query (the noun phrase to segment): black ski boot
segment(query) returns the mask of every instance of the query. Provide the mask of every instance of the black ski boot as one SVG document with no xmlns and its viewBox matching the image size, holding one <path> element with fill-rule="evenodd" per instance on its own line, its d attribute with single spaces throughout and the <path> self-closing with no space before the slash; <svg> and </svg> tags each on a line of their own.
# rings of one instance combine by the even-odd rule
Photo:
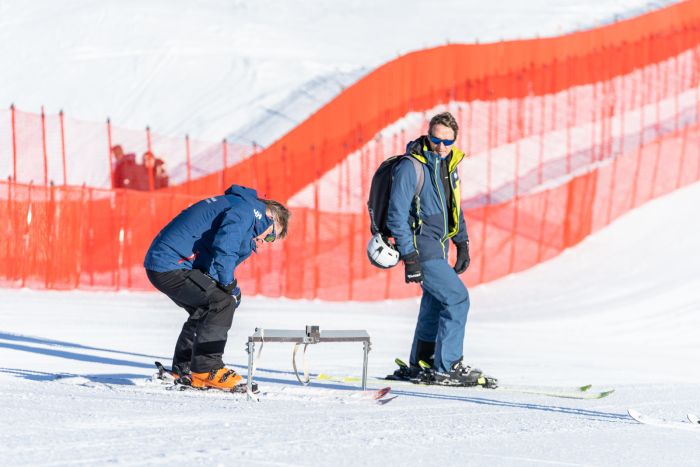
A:
<svg viewBox="0 0 700 467">
<path fill-rule="evenodd" d="M 385 378 L 386 380 L 407 381 L 413 381 L 421 375 L 422 369 L 418 366 L 408 365 L 400 359 L 396 357 L 395 362 L 399 367 L 394 373 L 386 376 Z"/>
<path fill-rule="evenodd" d="M 439 372 L 430 368 L 430 366 L 424 362 L 420 362 L 424 372 L 424 383 L 429 384 L 463 387 L 478 386 L 482 386 L 488 388 L 497 388 L 497 379 L 485 376 L 481 370 L 464 365 L 461 358 L 453 363 L 449 372 Z"/>
</svg>

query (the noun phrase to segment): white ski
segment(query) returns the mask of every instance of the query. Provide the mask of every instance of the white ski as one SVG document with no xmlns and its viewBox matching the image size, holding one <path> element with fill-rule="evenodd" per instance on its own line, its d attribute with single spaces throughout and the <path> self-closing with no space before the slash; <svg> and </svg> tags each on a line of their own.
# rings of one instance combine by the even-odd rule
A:
<svg viewBox="0 0 700 467">
<path fill-rule="evenodd" d="M 590 400 L 595 399 L 600 399 L 608 396 L 614 393 L 615 389 L 587 392 L 591 385 L 586 385 L 569 391 L 565 390 L 549 390 L 540 388 L 536 388 L 501 386 L 495 388 L 496 391 L 513 392 L 517 393 L 539 395 L 553 397 L 572 399 L 586 399 Z"/>
<path fill-rule="evenodd" d="M 485 388 L 480 386 L 466 387 L 458 387 L 462 390 L 476 390 L 519 393 L 561 398 L 590 400 L 604 398 L 614 393 L 614 389 L 599 391 L 589 391 L 592 386 L 591 384 L 569 388 L 555 388 L 520 386 L 499 386 L 495 388 Z M 319 382 L 331 382 L 354 383 L 361 381 L 359 377 L 350 376 L 346 377 L 340 376 L 333 376 L 325 374 L 320 374 L 316 376 L 315 380 Z M 391 384 L 411 387 L 415 387 L 417 384 L 421 386 L 430 386 L 422 383 L 414 383 L 409 381 L 391 380 Z M 386 378 L 371 377 L 372 380 L 381 381 L 386 381 Z M 435 387 L 450 387 L 446 386 L 435 385 Z"/>
<path fill-rule="evenodd" d="M 700 424 L 695 423 L 691 425 L 692 421 L 690 414 L 688 418 L 691 423 L 684 421 L 676 421 L 653 417 L 643 414 L 636 410 L 632 409 L 628 409 L 628 414 L 635 420 L 642 424 L 668 428 L 680 429 L 700 432 Z M 695 417 L 696 421 L 697 417 Z"/>
<path fill-rule="evenodd" d="M 688 414 L 687 416 L 688 420 L 691 424 L 700 426 L 700 418 L 697 416 L 693 414 Z"/>
</svg>

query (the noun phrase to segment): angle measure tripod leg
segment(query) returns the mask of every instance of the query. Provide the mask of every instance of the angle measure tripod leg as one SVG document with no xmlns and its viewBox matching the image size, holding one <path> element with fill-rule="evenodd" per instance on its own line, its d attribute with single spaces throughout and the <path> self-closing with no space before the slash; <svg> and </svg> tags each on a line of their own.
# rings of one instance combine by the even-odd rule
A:
<svg viewBox="0 0 700 467">
<path fill-rule="evenodd" d="M 363 341 L 363 352 L 364 354 L 363 359 L 362 382 L 362 389 L 365 390 L 367 386 L 368 359 L 368 353 L 370 349 L 370 343 L 368 339 L 367 341 Z"/>
<path fill-rule="evenodd" d="M 248 360 L 248 369 L 247 384 L 247 388 L 248 400 L 252 399 L 251 395 L 252 393 L 253 372 L 254 358 L 254 353 L 255 345 L 253 341 L 249 340 L 247 344 Z"/>
</svg>

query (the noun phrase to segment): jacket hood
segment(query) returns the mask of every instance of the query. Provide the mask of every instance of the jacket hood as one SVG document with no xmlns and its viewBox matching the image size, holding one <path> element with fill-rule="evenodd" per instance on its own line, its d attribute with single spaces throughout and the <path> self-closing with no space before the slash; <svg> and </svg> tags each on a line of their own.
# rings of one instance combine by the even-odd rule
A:
<svg viewBox="0 0 700 467">
<path fill-rule="evenodd" d="M 429 148 L 430 148 L 427 136 L 423 135 L 417 139 L 409 142 L 406 147 L 406 153 L 425 156 L 425 153 L 430 151 Z"/>
<path fill-rule="evenodd" d="M 234 184 L 225 191 L 225 195 L 235 195 L 240 197 L 249 202 L 252 201 L 257 201 L 258 199 L 256 190 L 238 185 Z"/>
<path fill-rule="evenodd" d="M 233 185 L 225 191 L 225 195 L 231 195 L 239 197 L 251 206 L 253 207 L 253 212 L 255 219 L 253 230 L 256 237 L 267 229 L 271 225 L 272 221 L 266 216 L 266 207 L 264 203 L 258 199 L 256 190 L 238 185 Z M 255 248 L 253 245 L 253 249 L 255 252 Z"/>
</svg>

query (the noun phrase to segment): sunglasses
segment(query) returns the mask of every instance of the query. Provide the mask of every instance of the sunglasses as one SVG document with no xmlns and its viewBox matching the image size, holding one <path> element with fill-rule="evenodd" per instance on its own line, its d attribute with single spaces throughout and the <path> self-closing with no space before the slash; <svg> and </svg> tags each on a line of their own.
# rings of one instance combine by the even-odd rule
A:
<svg viewBox="0 0 700 467">
<path fill-rule="evenodd" d="M 272 231 L 263 238 L 264 241 L 270 243 L 275 241 L 276 239 L 276 234 L 274 218 L 272 224 L 273 228 Z"/>
<path fill-rule="evenodd" d="M 432 135 L 429 135 L 429 138 L 432 143 L 436 145 L 443 144 L 446 146 L 450 146 L 454 144 L 455 140 L 456 139 L 440 139 Z"/>
</svg>

